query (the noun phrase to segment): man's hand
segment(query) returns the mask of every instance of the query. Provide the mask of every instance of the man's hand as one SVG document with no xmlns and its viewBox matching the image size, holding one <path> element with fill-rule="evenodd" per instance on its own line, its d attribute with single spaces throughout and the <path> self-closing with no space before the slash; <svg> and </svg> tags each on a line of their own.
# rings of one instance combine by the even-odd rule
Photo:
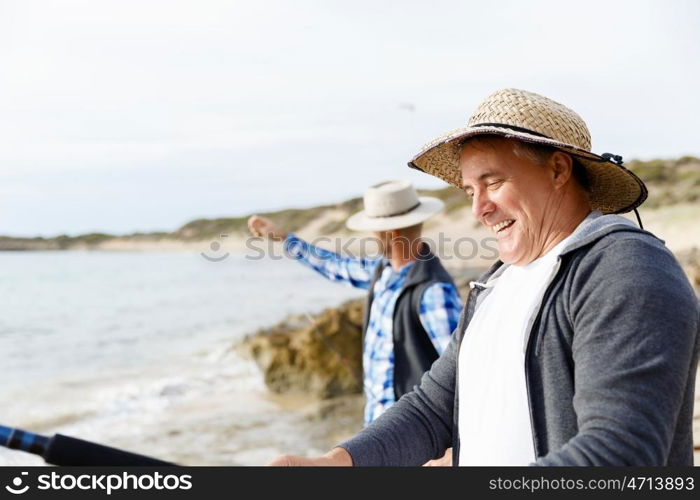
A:
<svg viewBox="0 0 700 500">
<path fill-rule="evenodd" d="M 339 447 L 334 449 L 322 456 L 318 457 L 305 457 L 290 455 L 283 455 L 276 458 L 267 464 L 267 466 L 309 466 L 313 467 L 330 466 L 342 466 L 351 467 L 353 464 L 350 454 L 344 449 Z"/>
<path fill-rule="evenodd" d="M 253 215 L 248 220 L 248 227 L 250 231 L 254 236 L 267 238 L 276 241 L 281 241 L 286 239 L 288 233 L 268 219 L 257 215 Z"/>
<path fill-rule="evenodd" d="M 443 457 L 426 462 L 423 466 L 426 467 L 448 467 L 452 466 L 453 459 L 452 454 L 452 448 L 448 448 L 445 453 Z"/>
</svg>

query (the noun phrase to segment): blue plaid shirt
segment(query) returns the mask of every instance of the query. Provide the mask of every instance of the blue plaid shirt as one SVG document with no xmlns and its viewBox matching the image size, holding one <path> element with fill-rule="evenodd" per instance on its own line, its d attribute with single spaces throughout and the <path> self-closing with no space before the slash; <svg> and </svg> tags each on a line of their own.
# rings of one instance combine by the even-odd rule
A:
<svg viewBox="0 0 700 500">
<path fill-rule="evenodd" d="M 394 364 L 393 343 L 393 316 L 395 304 L 411 267 L 412 263 L 395 272 L 390 265 L 386 266 L 374 287 L 374 298 L 370 308 L 369 323 L 365 334 L 363 351 L 364 389 L 366 400 L 364 420 L 366 425 L 372 422 L 395 401 L 393 383 Z M 376 267 L 383 260 L 345 257 L 312 245 L 290 233 L 284 245 L 287 254 L 329 279 L 363 289 L 369 289 Z M 421 323 L 438 353 L 442 354 L 449 342 L 453 331 L 458 323 L 462 306 L 456 287 L 449 283 L 436 283 L 427 288 L 422 297 L 419 315 Z"/>
</svg>

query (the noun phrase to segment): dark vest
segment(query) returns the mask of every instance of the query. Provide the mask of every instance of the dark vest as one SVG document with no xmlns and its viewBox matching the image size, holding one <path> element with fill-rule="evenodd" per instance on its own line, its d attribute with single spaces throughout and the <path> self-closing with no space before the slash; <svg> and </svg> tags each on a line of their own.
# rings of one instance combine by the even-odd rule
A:
<svg viewBox="0 0 700 500">
<path fill-rule="evenodd" d="M 404 394 L 413 390 L 414 386 L 418 385 L 422 376 L 437 358 L 438 354 L 433 345 L 419 318 L 420 305 L 423 292 L 430 286 L 438 282 L 454 284 L 453 280 L 437 258 L 431 252 L 425 243 L 421 250 L 421 258 L 413 263 L 404 285 L 395 304 L 393 316 L 394 392 L 396 402 Z M 370 286 L 364 313 L 363 340 L 368 326 L 371 307 L 374 297 L 374 286 L 387 265 L 383 261 L 376 269 Z"/>
</svg>

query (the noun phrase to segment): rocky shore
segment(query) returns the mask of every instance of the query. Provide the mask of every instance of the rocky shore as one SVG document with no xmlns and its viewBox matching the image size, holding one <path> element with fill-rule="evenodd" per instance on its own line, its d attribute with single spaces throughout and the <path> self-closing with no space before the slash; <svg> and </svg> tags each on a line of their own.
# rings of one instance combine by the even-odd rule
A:
<svg viewBox="0 0 700 500">
<path fill-rule="evenodd" d="M 254 359 L 261 370 L 266 386 L 274 393 L 299 393 L 310 394 L 320 398 L 328 398 L 348 394 L 360 393 L 362 389 L 361 331 L 363 314 L 363 300 L 351 300 L 335 308 L 327 309 L 315 316 L 292 316 L 269 328 L 262 329 L 245 339 L 240 348 Z"/>
<path fill-rule="evenodd" d="M 340 436 L 348 436 L 361 427 L 361 398 L 362 388 L 361 333 L 364 300 L 352 300 L 313 316 L 309 315 L 291 316 L 277 324 L 260 330 L 246 337 L 237 349 L 255 360 L 263 375 L 266 386 L 274 395 L 302 394 L 317 397 L 321 406 L 327 410 L 322 413 L 332 420 L 339 414 L 344 418 L 325 428 Z M 677 256 L 700 298 L 700 249 L 694 248 Z M 467 298 L 468 282 L 480 275 L 481 269 L 465 270 L 451 270 L 463 298 Z M 700 372 L 696 384 L 696 397 L 694 425 L 696 464 L 700 464 Z M 316 418 L 322 418 L 316 410 Z"/>
<path fill-rule="evenodd" d="M 314 316 L 308 315 L 291 316 L 268 328 L 264 328 L 246 337 L 238 349 L 255 360 L 263 375 L 265 383 L 269 390 L 276 394 L 293 393 L 309 394 L 321 398 L 331 398 L 336 396 L 362 393 L 362 328 L 364 299 L 348 301 L 335 308 L 329 308 Z M 452 270 L 462 298 L 466 298 L 469 290 L 468 282 L 477 277 L 484 269 Z"/>
</svg>

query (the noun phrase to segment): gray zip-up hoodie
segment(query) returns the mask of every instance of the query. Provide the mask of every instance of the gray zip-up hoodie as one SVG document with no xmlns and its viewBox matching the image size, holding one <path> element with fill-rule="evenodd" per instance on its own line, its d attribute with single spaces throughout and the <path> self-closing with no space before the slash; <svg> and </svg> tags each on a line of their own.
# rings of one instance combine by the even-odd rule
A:
<svg viewBox="0 0 700 500">
<path fill-rule="evenodd" d="M 695 375 L 698 361 L 700 313 L 697 298 L 673 255 L 659 239 L 622 217 L 594 212 L 581 223 L 562 252 L 538 310 L 531 320 L 525 344 L 525 372 L 537 465 L 693 465 L 692 425 Z M 460 447 L 470 445 L 459 441 L 458 411 L 469 411 L 469 401 L 459 401 L 457 385 L 458 354 L 464 332 L 474 312 L 506 266 L 499 261 L 473 286 L 460 322 L 446 351 L 422 378 L 420 386 L 400 399 L 370 426 L 340 445 L 351 454 L 354 465 L 420 465 L 441 455 L 451 445 L 456 466 Z"/>
</svg>

